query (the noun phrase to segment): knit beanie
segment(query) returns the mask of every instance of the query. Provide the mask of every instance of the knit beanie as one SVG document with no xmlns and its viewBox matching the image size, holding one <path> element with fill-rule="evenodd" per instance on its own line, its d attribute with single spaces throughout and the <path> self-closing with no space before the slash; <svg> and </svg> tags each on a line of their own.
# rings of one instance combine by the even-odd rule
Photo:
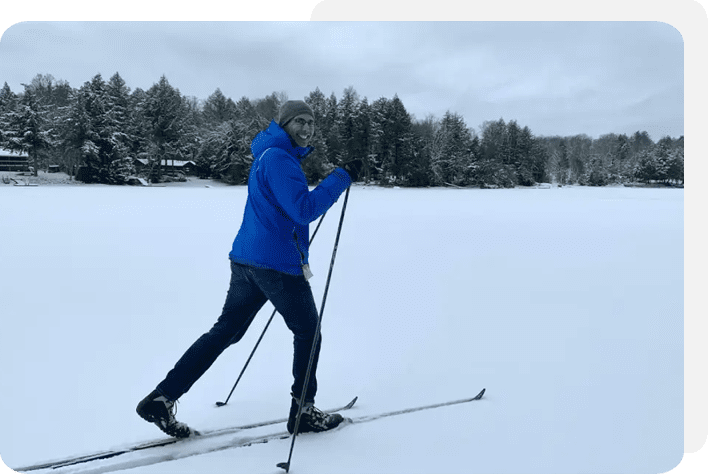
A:
<svg viewBox="0 0 708 474">
<path fill-rule="evenodd" d="M 278 124 L 283 127 L 291 120 L 295 117 L 301 114 L 310 114 L 314 119 L 314 114 L 310 106 L 301 100 L 288 100 L 280 108 Z"/>
</svg>

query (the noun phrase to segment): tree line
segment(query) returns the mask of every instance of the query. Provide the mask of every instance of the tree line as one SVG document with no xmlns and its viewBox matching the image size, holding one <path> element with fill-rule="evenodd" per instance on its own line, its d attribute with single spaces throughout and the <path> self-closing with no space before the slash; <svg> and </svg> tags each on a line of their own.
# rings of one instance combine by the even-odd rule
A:
<svg viewBox="0 0 708 474">
<path fill-rule="evenodd" d="M 595 139 L 585 135 L 544 137 L 534 135 L 528 127 L 502 119 L 484 122 L 477 131 L 467 125 L 461 115 L 449 111 L 439 118 L 429 115 L 419 120 L 409 113 L 398 96 L 370 101 L 348 86 L 338 98 L 333 92 L 328 98 L 317 88 L 304 98 L 316 115 L 315 151 L 302 164 L 309 183 L 316 184 L 342 162 L 358 157 L 364 164 L 361 179 L 369 183 L 415 187 L 442 186 L 514 187 L 546 182 L 600 186 L 617 183 L 652 182 L 683 185 L 683 138 L 663 137 L 655 144 L 646 132 L 638 131 L 632 135 L 608 134 Z M 77 89 L 49 75 L 39 74 L 16 95 L 6 82 L 0 92 L 0 148 L 27 153 L 34 172 L 55 164 L 82 182 L 122 184 L 139 173 L 154 183 L 174 179 L 169 162 L 192 160 L 200 177 L 218 179 L 231 184 L 245 184 L 253 158 L 249 147 L 254 137 L 278 116 L 280 105 L 289 98 L 285 93 L 275 92 L 265 98 L 232 100 L 217 89 L 205 101 L 183 95 L 163 76 L 147 90 L 130 90 L 117 72 L 106 82 L 99 73 Z M 136 163 L 144 164 L 138 172 Z"/>
</svg>

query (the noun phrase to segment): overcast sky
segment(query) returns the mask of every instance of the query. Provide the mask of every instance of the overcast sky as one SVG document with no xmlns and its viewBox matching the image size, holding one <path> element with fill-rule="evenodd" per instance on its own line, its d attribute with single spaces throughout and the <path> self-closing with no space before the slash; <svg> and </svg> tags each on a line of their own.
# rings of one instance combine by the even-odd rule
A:
<svg viewBox="0 0 708 474">
<path fill-rule="evenodd" d="M 528 126 L 535 135 L 571 135 L 583 133 L 595 137 L 608 133 L 630 133 L 646 130 L 655 141 L 666 135 L 677 137 L 684 134 L 684 46 L 681 34 L 668 23 L 650 22 L 337 22 L 56 22 L 20 22 L 7 28 L 0 42 L 0 85 L 6 81 L 15 93 L 24 90 L 20 83 L 29 83 L 38 73 L 49 74 L 77 88 L 99 72 L 106 81 L 118 71 L 131 90 L 150 87 L 163 75 L 185 95 L 205 99 L 218 88 L 235 101 L 244 96 L 254 99 L 282 90 L 292 99 L 302 99 L 317 87 L 328 97 L 333 91 L 338 98 L 349 85 L 370 102 L 397 94 L 410 113 L 421 119 L 430 113 L 440 118 L 447 110 L 461 114 L 468 126 L 479 132 L 481 123 L 490 120 L 515 120 L 522 126 Z"/>
</svg>

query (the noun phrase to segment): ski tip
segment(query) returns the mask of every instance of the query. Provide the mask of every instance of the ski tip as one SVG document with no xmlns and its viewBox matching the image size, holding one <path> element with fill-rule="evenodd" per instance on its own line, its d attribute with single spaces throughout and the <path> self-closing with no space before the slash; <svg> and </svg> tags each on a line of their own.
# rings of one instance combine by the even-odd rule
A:
<svg viewBox="0 0 708 474">
<path fill-rule="evenodd" d="M 354 404 L 355 404 L 358 399 L 358 396 L 355 396 L 353 400 L 348 403 L 344 408 L 344 409 L 348 409 L 352 408 Z"/>
<path fill-rule="evenodd" d="M 474 399 L 477 400 L 481 399 L 485 393 L 486 392 L 486 388 L 483 388 L 479 393 Z"/>
</svg>

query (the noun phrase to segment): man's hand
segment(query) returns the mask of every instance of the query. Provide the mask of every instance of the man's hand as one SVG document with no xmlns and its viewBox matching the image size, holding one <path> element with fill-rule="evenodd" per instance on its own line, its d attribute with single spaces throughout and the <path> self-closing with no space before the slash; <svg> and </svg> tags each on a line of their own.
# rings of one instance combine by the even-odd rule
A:
<svg viewBox="0 0 708 474">
<path fill-rule="evenodd" d="M 350 160 L 342 164 L 341 167 L 348 173 L 350 177 L 352 182 L 355 182 L 359 180 L 360 175 L 363 170 L 364 164 L 362 160 L 358 158 Z"/>
</svg>

